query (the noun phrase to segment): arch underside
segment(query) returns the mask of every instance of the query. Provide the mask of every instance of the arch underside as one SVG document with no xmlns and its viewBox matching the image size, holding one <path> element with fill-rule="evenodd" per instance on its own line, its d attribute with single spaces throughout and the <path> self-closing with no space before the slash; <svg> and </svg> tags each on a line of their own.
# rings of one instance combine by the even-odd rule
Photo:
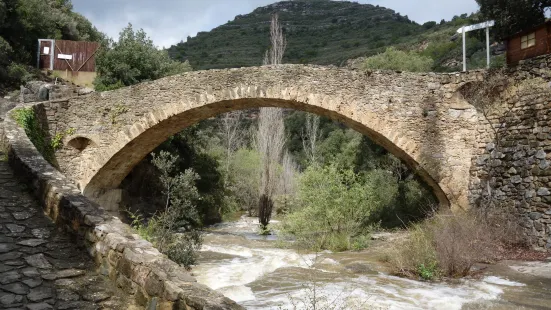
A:
<svg viewBox="0 0 551 310">
<path fill-rule="evenodd" d="M 361 133 L 386 149 L 391 153 L 405 162 L 425 183 L 431 187 L 441 206 L 450 206 L 450 195 L 442 189 L 435 177 L 420 165 L 414 156 L 421 156 L 416 148 L 411 146 L 399 131 L 392 136 L 393 141 L 383 134 L 381 128 L 386 125 L 378 116 L 368 112 L 364 112 L 361 118 L 357 115 L 353 119 L 344 115 L 351 113 L 342 111 L 338 107 L 330 110 L 315 104 L 276 98 L 241 98 L 243 99 L 222 100 L 187 109 L 181 112 L 168 116 L 147 128 L 141 128 L 140 133 L 131 138 L 118 150 L 109 154 L 100 154 L 94 159 L 96 163 L 104 161 L 98 169 L 91 168 L 89 180 L 81 180 L 79 184 L 85 195 L 92 198 L 100 197 L 104 193 L 112 189 L 116 189 L 133 168 L 137 164 L 157 147 L 171 136 L 200 121 L 231 111 L 263 107 L 273 107 L 286 108 L 313 113 L 336 120 Z M 118 136 L 129 136 L 129 128 L 121 132 Z M 141 123 L 137 126 L 146 127 L 145 123 Z M 389 128 L 384 128 L 387 132 L 392 130 Z M 405 149 L 409 149 L 409 153 Z"/>
</svg>

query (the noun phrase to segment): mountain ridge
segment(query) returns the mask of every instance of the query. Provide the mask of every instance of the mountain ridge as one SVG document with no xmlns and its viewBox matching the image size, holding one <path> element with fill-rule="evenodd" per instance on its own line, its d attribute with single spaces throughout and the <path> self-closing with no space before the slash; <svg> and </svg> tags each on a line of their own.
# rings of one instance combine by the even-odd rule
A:
<svg viewBox="0 0 551 310">
<path fill-rule="evenodd" d="M 375 5 L 344 1 L 314 0 L 316 1 L 283 1 L 257 8 L 250 13 L 236 16 L 234 20 L 215 28 L 208 32 L 200 32 L 194 37 L 173 46 L 168 49 L 172 58 L 183 61 L 188 60 L 195 69 L 209 69 L 260 65 L 265 50 L 269 47 L 269 28 L 270 18 L 273 13 L 278 13 L 288 41 L 288 47 L 284 61 L 288 63 L 309 63 L 327 65 L 331 64 L 336 65 L 344 64 L 348 59 L 374 54 L 383 51 L 385 47 L 406 42 L 412 34 L 422 31 L 424 27 L 416 23 L 390 9 Z"/>
</svg>

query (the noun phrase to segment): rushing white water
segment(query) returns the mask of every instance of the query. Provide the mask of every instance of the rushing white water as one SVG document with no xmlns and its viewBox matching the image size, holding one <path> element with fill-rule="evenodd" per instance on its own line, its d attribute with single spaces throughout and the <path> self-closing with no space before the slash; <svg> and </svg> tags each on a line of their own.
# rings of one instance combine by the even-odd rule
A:
<svg viewBox="0 0 551 310">
<path fill-rule="evenodd" d="M 193 270 L 198 281 L 218 291 L 249 309 L 293 309 L 293 305 L 303 308 L 315 292 L 318 306 L 330 305 L 337 309 L 460 309 L 469 304 L 483 304 L 498 301 L 506 289 L 521 289 L 524 284 L 495 276 L 487 276 L 479 280 L 464 280 L 454 284 L 421 282 L 392 276 L 377 271 L 357 272 L 350 272 L 350 265 L 356 263 L 350 258 L 345 261 L 338 258 L 321 256 L 317 258 L 313 255 L 300 255 L 296 251 L 278 248 L 271 242 L 252 240 L 247 236 L 253 236 L 257 226 L 254 220 L 243 218 L 238 222 L 220 225 L 213 229 L 213 233 L 206 236 L 202 252 L 220 255 L 213 259 L 205 259 Z"/>
</svg>

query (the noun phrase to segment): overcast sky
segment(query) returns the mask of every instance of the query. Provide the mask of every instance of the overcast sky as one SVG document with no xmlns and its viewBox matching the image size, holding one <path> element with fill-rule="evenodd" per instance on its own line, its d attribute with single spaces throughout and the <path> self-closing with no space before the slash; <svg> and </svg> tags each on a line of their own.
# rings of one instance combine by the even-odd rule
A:
<svg viewBox="0 0 551 310">
<path fill-rule="evenodd" d="M 257 7 L 277 2 L 273 0 L 91 0 L 72 0 L 74 10 L 84 15 L 100 30 L 114 38 L 118 38 L 118 32 L 130 22 L 137 28 L 143 28 L 159 47 L 166 47 L 184 40 L 189 36 L 194 36 L 200 31 L 208 31 L 233 19 L 236 15 L 249 13 Z M 433 20 L 438 21 L 442 19 L 450 20 L 453 16 L 476 11 L 478 7 L 475 0 L 360 0 L 355 2 L 375 4 L 392 9 L 403 15 L 408 15 L 410 19 L 420 23 Z"/>
</svg>

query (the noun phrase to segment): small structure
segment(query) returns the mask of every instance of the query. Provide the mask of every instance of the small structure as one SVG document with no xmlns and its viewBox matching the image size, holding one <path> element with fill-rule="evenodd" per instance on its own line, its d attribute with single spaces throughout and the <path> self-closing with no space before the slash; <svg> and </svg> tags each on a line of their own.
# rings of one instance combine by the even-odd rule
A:
<svg viewBox="0 0 551 310">
<path fill-rule="evenodd" d="M 516 65 L 522 60 L 523 60 L 547 54 L 551 54 L 551 20 L 548 20 L 543 24 L 534 28 L 520 32 L 506 39 L 507 45 L 507 65 Z"/>
<path fill-rule="evenodd" d="M 51 71 L 52 74 L 81 86 L 91 86 L 96 76 L 96 69 L 95 56 L 101 45 L 96 42 L 72 41 L 64 40 L 38 39 L 38 59 L 37 64 L 38 68 L 44 71 Z"/>
<path fill-rule="evenodd" d="M 489 33 L 491 27 L 495 26 L 495 21 L 486 21 L 486 22 L 473 25 L 465 26 L 462 27 L 457 30 L 457 33 L 462 34 L 463 58 L 463 71 L 467 71 L 467 67 L 466 44 L 466 33 L 472 31 L 476 30 L 485 29 L 486 31 L 486 37 L 487 59 L 487 67 L 490 68 L 490 37 Z"/>
</svg>

